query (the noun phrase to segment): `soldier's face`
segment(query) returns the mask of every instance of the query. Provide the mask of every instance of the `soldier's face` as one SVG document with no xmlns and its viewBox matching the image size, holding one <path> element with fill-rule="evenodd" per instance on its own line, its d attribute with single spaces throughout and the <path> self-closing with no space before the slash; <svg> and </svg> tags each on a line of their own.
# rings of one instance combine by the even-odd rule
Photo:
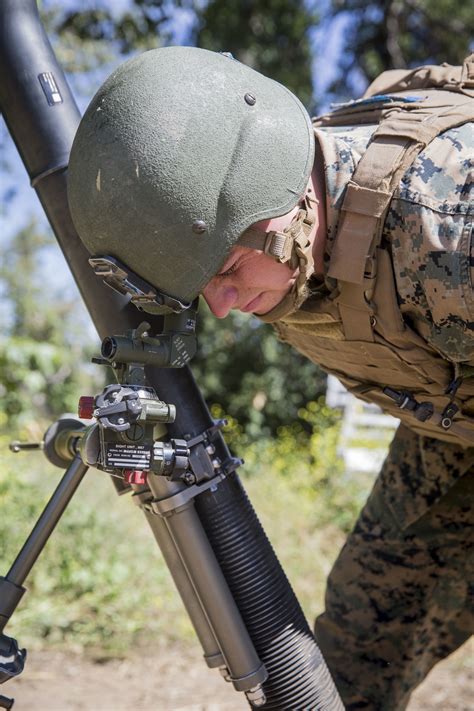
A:
<svg viewBox="0 0 474 711">
<path fill-rule="evenodd" d="M 248 313 L 263 314 L 274 308 L 284 297 L 293 286 L 298 270 L 292 270 L 285 264 L 280 264 L 272 258 L 260 251 L 240 246 L 235 246 L 219 273 L 207 284 L 202 293 L 212 312 L 217 318 L 223 318 L 233 309 Z"/>
</svg>

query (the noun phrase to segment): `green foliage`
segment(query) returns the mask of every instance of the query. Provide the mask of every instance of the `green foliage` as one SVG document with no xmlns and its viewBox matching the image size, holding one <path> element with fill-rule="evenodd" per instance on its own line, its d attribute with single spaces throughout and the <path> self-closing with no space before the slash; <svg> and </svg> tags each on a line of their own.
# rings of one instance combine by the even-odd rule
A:
<svg viewBox="0 0 474 711">
<path fill-rule="evenodd" d="M 2 400 L 0 411 L 4 418 L 3 424 L 0 417 L 0 426 L 8 424 L 16 431 L 27 431 L 32 436 L 38 436 L 42 433 L 33 425 L 51 420 L 65 412 L 77 411 L 78 392 L 85 379 L 76 363 L 81 362 L 84 355 L 83 351 L 66 352 L 63 347 L 47 342 L 38 342 L 29 338 L 12 338 L 0 340 L 0 370 L 2 374 L 0 385 Z"/>
<path fill-rule="evenodd" d="M 166 28 L 174 8 L 173 3 L 144 0 L 132 0 L 126 9 L 117 10 L 112 2 L 100 2 L 84 7 L 81 3 L 73 4 L 65 4 L 59 0 L 51 0 L 41 4 L 41 16 L 50 37 L 54 39 L 59 60 L 66 71 L 72 73 L 94 70 L 101 65 L 110 63 L 119 55 L 126 56 L 136 51 L 144 51 L 168 42 L 171 36 Z"/>
<path fill-rule="evenodd" d="M 350 18 L 344 38 L 344 44 L 339 63 L 340 74 L 332 89 L 335 93 L 350 95 L 352 91 L 353 70 L 361 72 L 366 81 L 370 82 L 383 71 L 389 69 L 414 67 L 422 64 L 446 62 L 459 65 L 469 52 L 474 37 L 474 8 L 472 4 L 463 0 L 377 0 L 370 2 L 363 0 L 332 0 L 331 16 L 345 15 Z"/>
<path fill-rule="evenodd" d="M 237 59 L 285 85 L 295 93 L 307 107 L 312 104 L 311 51 L 309 31 L 318 21 L 318 15 L 313 6 L 300 0 L 229 0 L 210 0 L 202 10 L 197 10 L 198 20 L 198 30 L 195 37 L 197 46 L 217 51 L 229 51 Z"/>
<path fill-rule="evenodd" d="M 233 313 L 224 320 L 216 320 L 203 303 L 198 314 L 198 353 L 192 363 L 192 368 L 208 402 L 219 405 L 227 415 L 237 420 L 247 435 L 253 439 L 277 433 L 278 428 L 297 419 L 299 410 L 310 400 L 316 398 L 324 392 L 326 377 L 318 367 L 297 353 L 287 345 L 277 340 L 272 328 L 253 317 L 239 313 Z"/>
<path fill-rule="evenodd" d="M 340 429 L 340 414 L 327 406 L 322 397 L 299 409 L 297 419 L 278 428 L 276 436 L 252 440 L 234 418 L 230 417 L 218 406 L 212 407 L 212 414 L 216 417 L 227 417 L 229 425 L 223 430 L 226 438 L 233 450 L 245 459 L 245 471 L 248 476 L 262 476 L 262 472 L 268 471 L 272 480 L 276 477 L 287 480 L 294 494 L 300 496 L 302 501 L 310 502 L 319 525 L 333 525 L 347 533 L 351 528 L 365 496 L 370 477 L 366 480 L 355 479 L 344 472 L 342 460 L 338 457 L 337 446 Z"/>
<path fill-rule="evenodd" d="M 38 272 L 38 264 L 45 249 L 53 243 L 52 234 L 38 229 L 36 221 L 32 220 L 26 227 L 20 230 L 6 247 L 0 270 L 0 281 L 1 289 L 11 309 L 9 314 L 5 314 L 5 321 L 9 324 L 8 331 L 12 336 L 17 336 L 27 331 L 32 339 L 43 339 L 48 340 L 52 335 L 47 311 L 42 303 L 41 296 L 44 290 L 44 286 L 41 282 Z M 5 303 L 1 305 L 5 308 Z"/>
<path fill-rule="evenodd" d="M 4 329 L 0 341 L 0 429 L 9 427 L 11 433 L 40 438 L 47 424 L 64 412 L 76 411 L 79 392 L 89 389 L 91 376 L 86 366 L 91 354 L 84 346 L 75 298 L 66 298 L 49 280 L 46 289 L 41 265 L 52 242 L 52 236 L 39 229 L 35 222 L 32 222 L 14 236 L 7 248 L 0 270 L 0 290 L 3 296 L 2 304 Z"/>
</svg>

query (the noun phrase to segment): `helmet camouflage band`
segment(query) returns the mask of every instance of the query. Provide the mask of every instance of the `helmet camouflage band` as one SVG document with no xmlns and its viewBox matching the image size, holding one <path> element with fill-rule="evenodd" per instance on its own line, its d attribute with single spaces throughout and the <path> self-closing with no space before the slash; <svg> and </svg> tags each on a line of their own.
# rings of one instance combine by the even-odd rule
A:
<svg viewBox="0 0 474 711">
<path fill-rule="evenodd" d="M 230 250 L 242 234 L 252 223 L 288 213 L 303 196 L 313 165 L 314 141 L 310 118 L 299 100 L 289 90 L 228 56 L 192 47 L 167 47 L 147 52 L 121 65 L 98 91 L 83 117 L 72 148 L 69 170 L 69 200 L 72 217 L 81 239 L 92 255 L 113 255 L 156 288 L 187 302 L 193 299 L 222 266 Z"/>
</svg>

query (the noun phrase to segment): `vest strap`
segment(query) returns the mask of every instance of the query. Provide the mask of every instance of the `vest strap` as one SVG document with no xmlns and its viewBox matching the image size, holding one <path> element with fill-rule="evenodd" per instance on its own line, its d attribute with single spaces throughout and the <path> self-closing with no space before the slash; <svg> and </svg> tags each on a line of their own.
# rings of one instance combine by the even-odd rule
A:
<svg viewBox="0 0 474 711">
<path fill-rule="evenodd" d="M 461 98 L 461 102 L 439 107 L 439 99 L 433 100 L 434 106 L 430 104 L 429 98 L 410 111 L 398 110 L 381 121 L 347 188 L 341 211 L 340 227 L 334 243 L 328 274 L 331 278 L 362 284 L 367 261 L 371 259 L 379 243 L 384 220 L 391 198 L 403 175 L 426 145 L 440 133 L 474 119 L 474 102 L 461 95 L 449 94 L 449 98 Z M 474 70 L 474 54 L 472 66 Z"/>
<path fill-rule="evenodd" d="M 375 323 L 375 318 L 373 306 L 366 298 L 366 292 L 358 285 L 345 282 L 340 284 L 339 294 L 336 299 L 343 326 L 345 338 L 348 340 L 355 340 L 369 342 L 374 342 L 373 327 Z M 368 294 L 372 291 L 372 288 L 366 290 Z"/>
<path fill-rule="evenodd" d="M 368 216 L 381 217 L 384 213 L 391 199 L 392 195 L 390 192 L 386 192 L 381 189 L 377 190 L 359 185 L 351 180 L 347 185 L 343 207 L 345 211 Z"/>
<path fill-rule="evenodd" d="M 383 136 L 390 137 L 402 137 L 407 138 L 420 146 L 419 150 L 426 146 L 431 140 L 444 131 L 462 124 L 473 119 L 474 111 L 472 100 L 463 95 L 444 92 L 447 94 L 443 103 L 436 97 L 431 98 L 428 96 L 418 104 L 416 109 L 404 111 L 400 110 L 389 115 L 383 120 L 373 135 L 373 140 Z"/>
<path fill-rule="evenodd" d="M 410 141 L 398 138 L 389 142 L 385 137 L 380 140 L 373 140 L 362 157 L 347 188 L 342 207 L 338 232 L 334 244 L 328 272 L 328 276 L 341 281 L 362 284 L 365 272 L 373 270 L 370 265 L 377 243 L 377 237 L 393 194 L 390 178 L 395 166 L 401 166 Z"/>
<path fill-rule="evenodd" d="M 474 96 L 474 84 L 473 75 L 474 54 L 470 54 L 464 61 L 462 66 L 453 66 L 446 63 L 439 65 L 426 65 L 410 70 L 388 70 L 379 75 L 368 87 L 363 98 L 409 90 L 410 91 L 428 88 L 439 88 L 453 92 L 460 92 L 470 96 Z"/>
</svg>

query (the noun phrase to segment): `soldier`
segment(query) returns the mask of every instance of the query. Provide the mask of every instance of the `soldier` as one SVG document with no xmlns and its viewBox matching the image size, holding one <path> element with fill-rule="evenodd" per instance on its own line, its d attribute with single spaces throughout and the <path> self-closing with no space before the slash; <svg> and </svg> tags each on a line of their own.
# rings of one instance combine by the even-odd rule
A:
<svg viewBox="0 0 474 711">
<path fill-rule="evenodd" d="M 236 308 L 273 324 L 280 338 L 339 378 L 352 392 L 400 418 L 402 422 L 369 498 L 328 579 L 325 613 L 316 621 L 316 636 L 347 709 L 405 709 L 411 692 L 436 662 L 457 648 L 473 631 L 468 589 L 472 577 L 472 517 L 469 498 L 474 472 L 474 303 L 472 288 L 472 153 L 474 146 L 474 57 L 462 68 L 434 67 L 379 79 L 364 97 L 313 123 L 296 97 L 283 87 L 229 57 L 193 48 L 172 47 L 148 52 L 120 67 L 99 90 L 82 121 L 71 154 L 69 192 L 71 212 L 80 236 L 93 255 L 114 255 L 153 286 L 185 302 L 202 293 L 217 318 Z"/>
</svg>

